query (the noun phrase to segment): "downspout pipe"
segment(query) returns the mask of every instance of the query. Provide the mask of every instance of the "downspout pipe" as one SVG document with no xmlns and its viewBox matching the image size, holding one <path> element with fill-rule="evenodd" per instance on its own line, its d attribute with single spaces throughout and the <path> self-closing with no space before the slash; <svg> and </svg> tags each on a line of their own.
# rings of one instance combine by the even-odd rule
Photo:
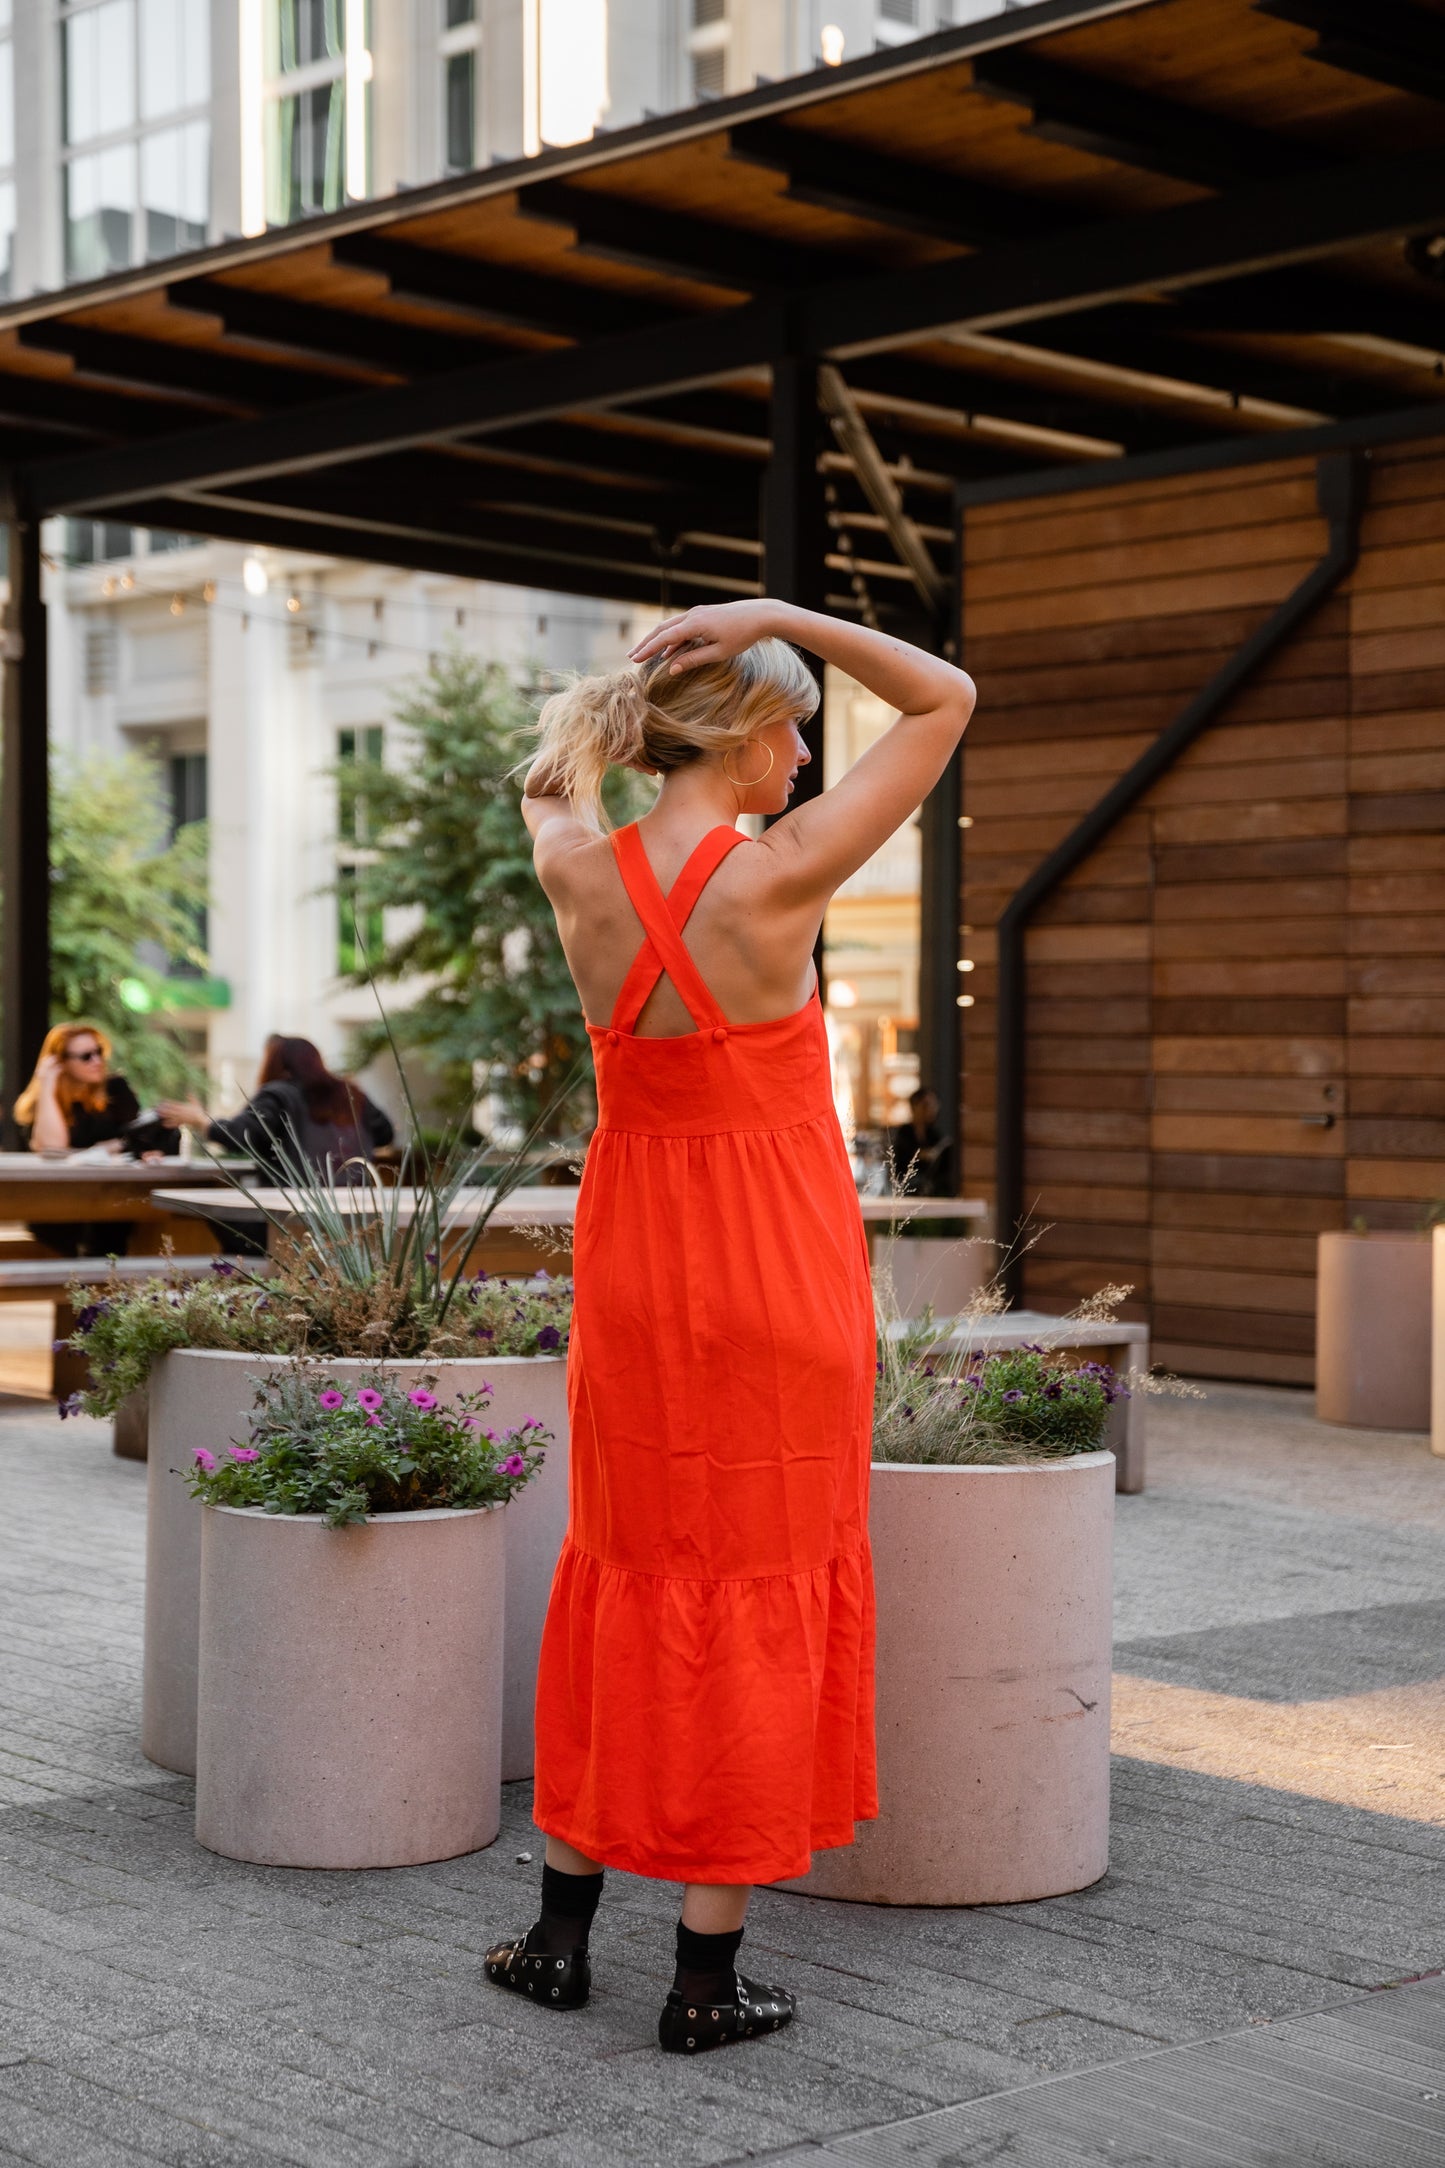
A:
<svg viewBox="0 0 1445 2168">
<path fill-rule="evenodd" d="M 1289 639 L 1352 570 L 1358 557 L 1360 525 L 1367 494 L 1368 460 L 1357 452 L 1323 454 L 1316 463 L 1317 500 L 1328 525 L 1328 544 L 1317 564 L 1042 862 L 1012 897 L 997 924 L 996 1231 L 1007 1258 L 1001 1275 L 1009 1302 L 1017 1305 L 1022 1291 L 1022 1242 L 1028 1217 L 1024 1194 L 1024 1135 L 1028 998 L 1025 948 L 1027 928 L 1042 905 L 1222 712 L 1244 685 Z"/>
</svg>

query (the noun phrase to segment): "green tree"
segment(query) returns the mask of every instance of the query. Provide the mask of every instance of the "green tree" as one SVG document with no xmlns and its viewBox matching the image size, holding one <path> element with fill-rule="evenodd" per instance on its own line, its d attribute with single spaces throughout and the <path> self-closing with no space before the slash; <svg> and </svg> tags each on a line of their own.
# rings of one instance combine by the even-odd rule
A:
<svg viewBox="0 0 1445 2168">
<path fill-rule="evenodd" d="M 149 762 L 136 755 L 59 761 L 52 778 L 51 907 L 52 1021 L 86 1018 L 103 1027 L 115 1044 L 115 1066 L 126 1075 L 142 1101 L 196 1088 L 202 1075 L 171 1030 L 153 1014 L 173 1002 L 175 987 L 166 974 L 178 962 L 203 969 L 207 961 L 196 936 L 207 901 L 207 836 L 204 822 L 186 824 L 172 839 Z"/>
<path fill-rule="evenodd" d="M 404 930 L 358 961 L 353 982 L 382 984 L 421 977 L 426 989 L 411 1007 L 390 1018 L 397 1042 L 424 1055 L 459 1102 L 475 1092 L 478 1069 L 488 1072 L 515 1117 L 527 1123 L 566 1080 L 587 1043 L 582 1013 L 548 906 L 532 869 L 531 844 L 521 815 L 521 782 L 511 772 L 525 753 L 535 707 L 504 668 L 453 650 L 439 658 L 396 712 L 410 754 L 405 768 L 356 759 L 336 771 L 344 826 L 367 853 L 341 903 L 363 931 L 384 910 L 406 915 Z M 359 1033 L 357 1059 L 370 1058 L 385 1042 L 380 1026 Z"/>
</svg>

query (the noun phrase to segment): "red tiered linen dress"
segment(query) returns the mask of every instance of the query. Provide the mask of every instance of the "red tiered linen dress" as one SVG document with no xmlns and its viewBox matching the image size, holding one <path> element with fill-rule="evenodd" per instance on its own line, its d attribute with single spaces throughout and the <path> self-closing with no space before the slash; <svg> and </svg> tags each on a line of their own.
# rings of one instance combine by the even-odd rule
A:
<svg viewBox="0 0 1445 2168">
<path fill-rule="evenodd" d="M 873 1725 L 873 1596 L 867 1528 L 875 1335 L 864 1229 L 832 1096 L 826 1033 L 818 997 L 782 1020 L 729 1025 L 680 938 L 708 877 L 742 837 L 727 827 L 707 834 L 664 899 L 635 825 L 613 837 L 618 868 L 646 935 L 606 1029 L 592 1026 L 600 1112 L 578 1202 L 575 1242 L 576 1307 L 569 1368 L 571 1476 L 569 1529 L 554 1579 L 537 1681 L 536 1824 L 600 1862 L 660 1879 L 761 1884 L 806 1872 L 812 1849 L 845 1845 L 877 1811 Z M 632 1027 L 665 970 L 698 1028 L 680 1037 L 638 1037 Z"/>
</svg>

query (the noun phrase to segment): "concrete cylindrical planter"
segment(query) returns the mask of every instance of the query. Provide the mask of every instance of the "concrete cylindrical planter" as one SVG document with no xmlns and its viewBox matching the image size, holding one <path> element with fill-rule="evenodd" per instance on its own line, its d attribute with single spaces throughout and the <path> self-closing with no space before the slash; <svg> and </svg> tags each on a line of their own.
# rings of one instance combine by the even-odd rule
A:
<svg viewBox="0 0 1445 2168">
<path fill-rule="evenodd" d="M 1406 1232 L 1329 1232 L 1318 1238 L 1316 1412 L 1320 1420 L 1357 1427 L 1418 1431 L 1430 1429 L 1431 1245 L 1428 1235 Z"/>
<path fill-rule="evenodd" d="M 117 1456 L 138 1461 L 146 1461 L 148 1456 L 149 1392 L 148 1386 L 143 1386 L 120 1401 L 113 1418 L 113 1451 Z"/>
<path fill-rule="evenodd" d="M 152 1373 L 141 1744 L 144 1755 L 161 1766 L 191 1775 L 196 1771 L 196 1704 L 202 1509 L 185 1485 L 197 1445 L 219 1455 L 245 1437 L 257 1379 L 287 1366 L 287 1357 L 184 1350 L 167 1354 Z M 493 1385 L 489 1423 L 503 1431 L 534 1415 L 554 1434 L 541 1471 L 505 1509 L 506 1613 L 502 1764 L 503 1782 L 531 1775 L 533 1710 L 537 1657 L 552 1573 L 564 1534 L 568 1510 L 566 1360 L 559 1356 L 383 1365 L 405 1376 L 435 1374 L 443 1397 L 455 1397 Z M 326 1365 L 341 1381 L 378 1366 L 348 1359 Z"/>
<path fill-rule="evenodd" d="M 1430 1433 L 1432 1452 L 1445 1458 L 1445 1225 L 1435 1225 L 1432 1236 L 1432 1288 L 1431 1423 Z"/>
<path fill-rule="evenodd" d="M 1054 1462 L 1007 1467 L 874 1464 L 870 1516 L 878 1615 L 876 1682 L 881 1818 L 860 1828 L 853 1846 L 817 1853 L 809 1876 L 783 1886 L 826 1898 L 885 1904 L 954 1906 L 1033 1901 L 1086 1887 L 1103 1876 L 1108 1866 L 1112 1555 L 1114 1456 L 1103 1451 Z"/>
<path fill-rule="evenodd" d="M 320 1516 L 279 1516 L 254 1508 L 206 1507 L 202 1513 L 196 1829 L 198 1843 L 227 1857 L 281 1866 L 328 1869 L 396 1867 L 458 1856 L 492 1843 L 500 1826 L 505 1508 L 379 1514 L 360 1525 L 332 1530 Z"/>
</svg>

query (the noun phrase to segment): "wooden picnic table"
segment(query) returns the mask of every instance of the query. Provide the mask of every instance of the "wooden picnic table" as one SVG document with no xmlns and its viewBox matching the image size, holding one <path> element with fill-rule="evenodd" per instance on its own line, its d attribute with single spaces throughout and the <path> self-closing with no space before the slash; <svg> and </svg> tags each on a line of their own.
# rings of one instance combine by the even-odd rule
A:
<svg viewBox="0 0 1445 2168">
<path fill-rule="evenodd" d="M 222 1178 L 204 1163 L 171 1158 L 151 1163 L 87 1153 L 54 1157 L 36 1152 L 0 1152 L 0 1222 L 135 1222 L 145 1228 L 148 1245 L 158 1247 L 161 1236 L 169 1231 L 183 1248 L 181 1236 L 198 1234 L 201 1230 L 178 1226 L 172 1208 L 161 1200 L 164 1192 L 180 1178 L 212 1198 Z"/>
<path fill-rule="evenodd" d="M 518 1187 L 493 1208 L 487 1228 L 472 1253 L 472 1261 L 483 1268 L 506 1272 L 535 1270 L 540 1262 L 570 1259 L 570 1245 L 563 1239 L 551 1253 L 530 1242 L 523 1230 L 533 1228 L 571 1229 L 579 1190 L 573 1185 Z M 294 1225 L 302 1219 L 301 1200 L 284 1188 L 258 1186 L 243 1196 L 231 1190 L 221 1202 L 214 1189 L 178 1188 L 158 1192 L 155 1202 L 180 1215 L 215 1216 L 260 1230 L 278 1219 Z M 881 1235 L 902 1222 L 980 1220 L 987 1209 L 980 1200 L 941 1198 L 910 1199 L 903 1205 L 888 1197 L 860 1198 L 864 1223 Z M 459 1190 L 447 1217 L 444 1230 L 455 1237 L 475 1224 L 494 1197 L 490 1187 Z M 367 1185 L 333 1192 L 343 1213 L 368 1217 L 378 1209 L 376 1195 Z M 416 1210 L 417 1191 L 403 1188 L 386 1192 L 386 1209 L 395 1208 L 405 1225 Z"/>
</svg>

